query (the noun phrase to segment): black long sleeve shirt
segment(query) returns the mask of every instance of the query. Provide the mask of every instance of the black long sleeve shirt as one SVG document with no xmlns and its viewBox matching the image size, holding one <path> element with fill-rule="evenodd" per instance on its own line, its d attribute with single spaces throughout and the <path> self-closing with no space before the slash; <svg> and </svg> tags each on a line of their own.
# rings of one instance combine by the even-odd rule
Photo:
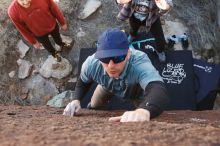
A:
<svg viewBox="0 0 220 146">
<path fill-rule="evenodd" d="M 161 114 L 165 108 L 169 101 L 169 99 L 166 88 L 163 82 L 157 81 L 153 81 L 155 82 L 150 82 L 146 87 L 144 91 L 144 98 L 141 102 L 138 107 L 141 108 L 148 110 L 150 113 L 150 118 L 153 118 Z M 79 100 L 81 101 L 90 88 L 92 84 L 93 83 L 85 83 L 79 78 L 76 85 L 75 89 L 75 93 L 74 100 Z"/>
</svg>

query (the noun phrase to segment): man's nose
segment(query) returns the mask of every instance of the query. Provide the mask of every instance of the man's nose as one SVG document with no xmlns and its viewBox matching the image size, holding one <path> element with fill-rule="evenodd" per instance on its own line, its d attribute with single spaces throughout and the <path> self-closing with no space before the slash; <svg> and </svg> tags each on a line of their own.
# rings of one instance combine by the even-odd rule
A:
<svg viewBox="0 0 220 146">
<path fill-rule="evenodd" d="M 115 64 L 111 59 L 108 65 L 109 68 L 113 68 L 115 65 Z"/>
</svg>

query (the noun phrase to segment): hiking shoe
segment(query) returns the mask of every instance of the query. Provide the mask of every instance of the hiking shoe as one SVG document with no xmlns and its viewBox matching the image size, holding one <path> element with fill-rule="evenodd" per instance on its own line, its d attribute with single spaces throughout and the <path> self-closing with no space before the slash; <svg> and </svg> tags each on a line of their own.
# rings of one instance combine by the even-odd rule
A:
<svg viewBox="0 0 220 146">
<path fill-rule="evenodd" d="M 167 45 L 168 49 L 172 49 L 174 47 L 175 43 L 176 42 L 170 39 L 168 39 L 168 41 Z"/>
<path fill-rule="evenodd" d="M 55 53 L 54 57 L 55 61 L 60 62 L 61 62 L 61 57 L 59 53 Z"/>
<path fill-rule="evenodd" d="M 180 40 L 182 45 L 182 47 L 184 50 L 188 50 L 187 49 L 189 46 L 188 37 L 185 32 L 184 34 L 180 36 Z"/>
<path fill-rule="evenodd" d="M 156 50 L 156 52 L 158 56 L 158 58 L 161 63 L 166 62 L 166 56 L 164 52 L 157 52 Z"/>
<path fill-rule="evenodd" d="M 72 49 L 72 45 L 68 43 L 64 42 L 62 46 L 61 47 L 61 51 L 66 50 Z"/>
<path fill-rule="evenodd" d="M 169 37 L 168 40 L 168 44 L 167 44 L 169 49 L 173 48 L 175 44 L 176 44 L 178 40 L 176 36 L 177 35 L 173 35 Z"/>
<path fill-rule="evenodd" d="M 189 46 L 188 38 L 187 40 L 182 40 L 184 39 L 181 40 L 182 48 L 185 50 L 187 50 Z"/>
</svg>

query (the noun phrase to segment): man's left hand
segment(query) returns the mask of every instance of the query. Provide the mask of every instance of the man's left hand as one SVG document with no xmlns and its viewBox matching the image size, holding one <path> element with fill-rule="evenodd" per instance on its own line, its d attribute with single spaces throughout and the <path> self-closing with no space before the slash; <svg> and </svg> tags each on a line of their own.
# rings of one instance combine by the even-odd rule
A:
<svg viewBox="0 0 220 146">
<path fill-rule="evenodd" d="M 61 30 L 63 31 L 67 31 L 67 27 L 68 29 L 67 24 L 65 24 L 61 26 Z"/>
<path fill-rule="evenodd" d="M 150 112 L 147 110 L 142 108 L 138 108 L 140 109 L 137 109 L 133 111 L 126 111 L 122 116 L 114 117 L 109 118 L 109 121 L 112 122 L 139 122 L 150 121 Z"/>
<path fill-rule="evenodd" d="M 166 0 L 155 0 L 155 2 L 158 8 L 163 9 L 161 10 L 166 10 L 170 9 L 170 7 L 167 3 Z"/>
</svg>

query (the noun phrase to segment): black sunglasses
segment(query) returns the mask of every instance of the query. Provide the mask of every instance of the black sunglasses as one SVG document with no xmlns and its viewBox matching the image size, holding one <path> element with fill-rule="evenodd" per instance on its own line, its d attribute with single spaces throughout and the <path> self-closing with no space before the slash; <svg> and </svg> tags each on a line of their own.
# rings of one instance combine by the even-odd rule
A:
<svg viewBox="0 0 220 146">
<path fill-rule="evenodd" d="M 109 64 L 110 60 L 111 60 L 116 64 L 121 62 L 124 61 L 127 55 L 124 55 L 120 56 L 112 57 L 104 58 L 100 58 L 99 60 L 104 63 L 107 64 Z"/>
</svg>

